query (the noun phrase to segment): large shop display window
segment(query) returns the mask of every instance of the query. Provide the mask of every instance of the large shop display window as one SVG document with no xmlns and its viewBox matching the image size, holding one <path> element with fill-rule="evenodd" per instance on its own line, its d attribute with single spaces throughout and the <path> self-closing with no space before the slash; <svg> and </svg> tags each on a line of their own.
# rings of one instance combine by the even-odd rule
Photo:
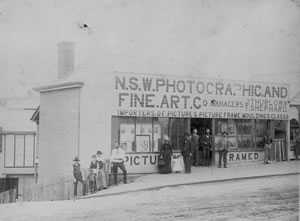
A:
<svg viewBox="0 0 300 221">
<path fill-rule="evenodd" d="M 155 152 L 160 151 L 160 148 L 163 143 L 163 139 L 164 135 L 168 135 L 169 139 L 170 139 L 169 143 L 171 144 L 173 150 L 179 150 L 184 138 L 184 132 L 188 130 L 188 124 L 186 119 L 168 118 L 153 118 L 131 117 L 112 117 L 112 143 L 116 142 L 116 141 L 120 143 L 123 149 L 127 152 Z"/>
<path fill-rule="evenodd" d="M 215 144 L 221 139 L 221 135 L 222 131 L 227 131 L 230 143 L 229 150 L 244 149 L 263 148 L 263 138 L 266 131 L 268 127 L 268 121 L 264 120 L 245 120 L 223 119 L 216 119 L 215 122 L 216 131 L 215 136 Z"/>
</svg>

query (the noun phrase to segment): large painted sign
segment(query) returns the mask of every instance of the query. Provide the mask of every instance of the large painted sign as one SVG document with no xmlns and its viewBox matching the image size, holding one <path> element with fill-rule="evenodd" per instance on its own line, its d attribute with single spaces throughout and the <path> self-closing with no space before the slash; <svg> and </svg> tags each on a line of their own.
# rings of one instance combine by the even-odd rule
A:
<svg viewBox="0 0 300 221">
<path fill-rule="evenodd" d="M 126 156 L 125 162 L 125 166 L 128 172 L 131 173 L 154 173 L 158 172 L 158 165 L 159 153 L 127 153 Z M 227 163 L 230 165 L 257 162 L 263 162 L 264 158 L 264 151 L 234 152 L 229 151 L 227 155 Z M 219 152 L 215 152 L 215 164 L 218 165 L 219 156 Z M 180 155 L 180 153 L 174 153 L 174 155 Z"/>
<path fill-rule="evenodd" d="M 113 98 L 114 106 L 114 115 L 121 116 L 154 117 L 195 118 L 224 118 L 247 119 L 263 119 L 288 120 L 289 104 L 289 87 L 285 84 L 264 83 L 256 82 L 248 82 L 221 80 L 215 80 L 188 78 L 180 77 L 127 74 L 116 73 L 114 77 L 114 94 Z"/>
<path fill-rule="evenodd" d="M 125 166 L 126 168 L 129 173 L 154 173 L 158 172 L 158 161 L 160 154 L 158 153 L 128 153 L 127 155 L 126 153 Z M 181 155 L 178 153 L 174 153 L 174 157 L 176 155 Z"/>
</svg>

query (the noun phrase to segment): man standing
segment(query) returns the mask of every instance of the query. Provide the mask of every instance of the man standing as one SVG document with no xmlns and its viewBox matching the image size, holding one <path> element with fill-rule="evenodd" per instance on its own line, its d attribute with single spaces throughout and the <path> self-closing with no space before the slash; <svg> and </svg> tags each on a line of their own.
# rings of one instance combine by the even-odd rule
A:
<svg viewBox="0 0 300 221">
<path fill-rule="evenodd" d="M 203 166 L 209 166 L 210 150 L 211 152 L 212 144 L 212 138 L 210 134 L 210 130 L 208 129 L 206 129 L 206 134 L 203 135 L 201 139 L 201 143 L 203 150 Z"/>
<path fill-rule="evenodd" d="M 117 176 L 118 168 L 120 168 L 122 170 L 123 174 L 123 180 L 124 184 L 127 184 L 127 173 L 126 169 L 124 165 L 125 159 L 125 153 L 123 149 L 121 148 L 120 147 L 119 143 L 116 142 L 114 145 L 115 147 L 115 149 L 113 149 L 111 158 L 113 163 L 113 164 L 114 182 L 116 186 L 117 184 Z"/>
<path fill-rule="evenodd" d="M 83 180 L 82 173 L 79 162 L 80 161 L 78 157 L 75 157 L 74 162 L 74 164 L 72 166 L 73 173 L 74 191 L 74 197 L 77 197 L 77 190 L 78 182 L 81 182 L 83 186 L 83 195 L 87 194 L 86 193 L 86 182 Z"/>
<path fill-rule="evenodd" d="M 104 159 L 101 151 L 99 149 L 96 154 L 97 156 L 97 162 L 98 166 L 97 169 L 98 167 L 97 186 L 98 190 L 103 189 L 101 188 L 106 189 L 107 189 L 107 187 L 106 174 L 104 169 L 105 163 L 105 159 Z"/>
<path fill-rule="evenodd" d="M 183 147 L 181 151 L 183 157 L 185 169 L 185 173 L 191 173 L 191 164 L 192 148 L 192 142 L 191 142 L 189 133 L 185 133 L 185 138 Z"/>
<path fill-rule="evenodd" d="M 193 130 L 192 139 L 191 137 L 193 148 L 192 147 L 193 151 L 193 154 L 192 159 L 193 157 L 192 162 L 193 162 L 192 165 L 196 166 L 200 166 L 199 157 L 199 135 L 196 133 L 198 132 L 196 128 Z"/>
<path fill-rule="evenodd" d="M 265 164 L 269 163 L 270 157 L 270 153 L 272 145 L 273 140 L 272 139 L 270 136 L 270 132 L 268 131 L 266 131 L 263 142 L 264 142 L 264 154 L 265 152 L 264 160 L 264 164 Z"/>
<path fill-rule="evenodd" d="M 300 132 L 298 131 L 295 137 L 295 145 L 296 143 L 295 148 L 295 160 L 298 160 L 299 157 L 298 157 L 300 150 Z"/>
<path fill-rule="evenodd" d="M 88 178 L 88 182 L 90 189 L 91 193 L 97 192 L 96 191 L 98 186 L 97 183 L 98 167 L 97 159 L 96 155 L 92 155 L 92 160 L 90 166 L 89 174 Z"/>
<path fill-rule="evenodd" d="M 227 168 L 227 155 L 229 147 L 229 144 L 228 135 L 226 131 L 223 131 L 222 134 L 222 136 L 218 143 L 219 159 L 219 163 L 218 167 L 221 168 L 222 164 L 222 159 L 223 157 L 224 168 Z"/>
</svg>

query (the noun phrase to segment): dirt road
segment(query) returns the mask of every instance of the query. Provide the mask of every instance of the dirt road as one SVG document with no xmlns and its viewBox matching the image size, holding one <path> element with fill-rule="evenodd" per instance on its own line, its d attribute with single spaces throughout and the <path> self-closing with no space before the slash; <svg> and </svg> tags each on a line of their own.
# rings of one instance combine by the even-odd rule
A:
<svg viewBox="0 0 300 221">
<path fill-rule="evenodd" d="M 18 203 L 0 206 L 0 220 L 73 220 L 134 220 L 138 221 L 143 220 L 165 220 L 169 221 L 178 220 L 265 220 L 299 220 L 299 176 L 294 175 L 290 176 L 254 179 L 207 184 L 179 186 L 180 187 L 165 188 L 153 191 L 149 191 L 81 200 L 71 201 Z"/>
</svg>

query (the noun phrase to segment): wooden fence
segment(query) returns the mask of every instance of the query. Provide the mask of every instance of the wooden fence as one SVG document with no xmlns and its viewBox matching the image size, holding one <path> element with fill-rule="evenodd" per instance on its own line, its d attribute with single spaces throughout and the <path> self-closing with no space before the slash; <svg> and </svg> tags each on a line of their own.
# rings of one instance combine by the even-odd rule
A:
<svg viewBox="0 0 300 221">
<path fill-rule="evenodd" d="M 69 175 L 64 177 L 56 178 L 46 181 L 42 183 L 40 182 L 31 186 L 25 186 L 23 189 L 23 193 L 19 200 L 24 201 L 34 201 L 57 200 L 65 200 L 70 199 L 74 197 L 74 191 L 73 176 Z M 109 185 L 111 181 L 109 176 L 111 164 L 107 161 L 104 165 L 104 169 L 107 176 L 106 178 Z M 77 196 L 83 196 L 83 186 L 79 181 L 77 189 Z M 83 177 L 86 181 L 87 175 L 87 168 L 82 168 Z"/>
<path fill-rule="evenodd" d="M 284 139 L 275 139 L 273 144 L 272 147 L 270 155 L 271 161 L 283 161 L 287 160 L 287 155 L 286 140 Z"/>
<path fill-rule="evenodd" d="M 50 181 L 46 181 L 42 183 L 33 184 L 32 186 L 24 186 L 22 196 L 20 197 L 22 201 L 35 201 L 56 200 L 64 200 L 71 199 L 73 196 L 74 185 L 73 184 L 73 180 L 70 175 L 66 177 L 56 178 Z M 83 188 L 82 187 L 79 183 L 78 188 L 78 196 L 79 196 L 83 193 L 79 190 Z"/>
<path fill-rule="evenodd" d="M 0 193 L 0 204 L 8 203 L 12 203 L 16 202 L 16 196 L 17 192 L 16 189 L 13 189 Z"/>
</svg>

